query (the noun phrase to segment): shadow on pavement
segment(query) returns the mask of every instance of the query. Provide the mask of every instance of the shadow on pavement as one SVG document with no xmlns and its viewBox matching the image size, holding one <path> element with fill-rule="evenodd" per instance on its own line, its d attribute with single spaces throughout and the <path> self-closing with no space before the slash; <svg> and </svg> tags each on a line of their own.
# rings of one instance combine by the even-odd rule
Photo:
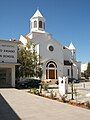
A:
<svg viewBox="0 0 90 120">
<path fill-rule="evenodd" d="M 0 120 L 21 120 L 17 114 L 15 112 L 6 101 L 2 95 L 0 93 Z"/>
</svg>

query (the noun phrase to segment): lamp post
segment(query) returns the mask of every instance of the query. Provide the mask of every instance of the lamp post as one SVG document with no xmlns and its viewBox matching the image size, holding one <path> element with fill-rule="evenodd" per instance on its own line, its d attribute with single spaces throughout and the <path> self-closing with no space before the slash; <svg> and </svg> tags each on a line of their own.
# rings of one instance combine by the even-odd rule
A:
<svg viewBox="0 0 90 120">
<path fill-rule="evenodd" d="M 73 95 L 73 62 L 71 62 L 71 100 L 74 100 Z"/>
</svg>

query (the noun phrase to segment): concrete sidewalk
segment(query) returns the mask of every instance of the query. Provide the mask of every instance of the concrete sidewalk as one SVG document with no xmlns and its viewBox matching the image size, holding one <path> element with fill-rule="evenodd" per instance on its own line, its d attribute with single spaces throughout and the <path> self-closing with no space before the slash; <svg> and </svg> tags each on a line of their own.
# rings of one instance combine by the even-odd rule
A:
<svg viewBox="0 0 90 120">
<path fill-rule="evenodd" d="M 1 100 L 0 98 L 0 103 L 2 102 L 0 105 L 0 120 L 31 120 L 66 120 L 80 120 L 78 119 L 86 120 L 90 120 L 90 110 L 73 106 L 56 101 L 41 97 L 27 93 L 25 90 L 8 89 L 0 89 L 0 93 L 1 93 L 2 98 Z M 1 109 L 1 105 L 3 106 L 3 105 L 2 99 L 5 99 L 3 101 L 6 101 L 10 109 L 10 110 L 6 112 L 5 113 L 7 119 L 3 119 L 3 116 L 4 118 L 2 111 L 3 113 L 5 109 L 3 110 Z M 13 117 L 17 117 L 14 119 L 10 118 L 10 113 L 9 111 L 13 111 Z M 6 109 L 8 110 L 7 107 Z"/>
</svg>

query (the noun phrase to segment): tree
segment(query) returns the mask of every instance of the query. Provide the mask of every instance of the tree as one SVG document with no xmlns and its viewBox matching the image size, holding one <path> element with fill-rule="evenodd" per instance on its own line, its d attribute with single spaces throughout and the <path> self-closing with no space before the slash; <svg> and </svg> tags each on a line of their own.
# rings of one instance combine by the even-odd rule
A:
<svg viewBox="0 0 90 120">
<path fill-rule="evenodd" d="M 19 46 L 18 52 L 17 55 L 18 61 L 20 64 L 20 66 L 17 66 L 16 69 L 16 77 L 25 77 L 23 76 L 28 77 L 37 77 L 41 78 L 42 76 L 42 67 L 40 63 L 40 57 L 35 50 L 35 45 L 30 42 L 25 46 Z"/>
<path fill-rule="evenodd" d="M 90 77 L 90 63 L 88 63 L 87 69 L 84 73 L 84 75 L 86 78 Z"/>
</svg>

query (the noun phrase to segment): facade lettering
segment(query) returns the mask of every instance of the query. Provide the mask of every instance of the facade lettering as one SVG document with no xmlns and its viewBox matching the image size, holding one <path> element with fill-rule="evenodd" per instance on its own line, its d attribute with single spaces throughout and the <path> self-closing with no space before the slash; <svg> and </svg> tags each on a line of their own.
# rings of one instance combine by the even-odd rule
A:
<svg viewBox="0 0 90 120">
<path fill-rule="evenodd" d="M 14 58 L 14 56 L 12 55 L 3 55 L 3 57 L 8 58 Z"/>
<path fill-rule="evenodd" d="M 15 47 L 12 45 L 2 45 L 2 47 Z"/>
<path fill-rule="evenodd" d="M 14 53 L 16 51 L 14 50 L 7 50 L 3 49 L 5 50 L 0 49 L 0 52 L 9 52 Z"/>
</svg>

